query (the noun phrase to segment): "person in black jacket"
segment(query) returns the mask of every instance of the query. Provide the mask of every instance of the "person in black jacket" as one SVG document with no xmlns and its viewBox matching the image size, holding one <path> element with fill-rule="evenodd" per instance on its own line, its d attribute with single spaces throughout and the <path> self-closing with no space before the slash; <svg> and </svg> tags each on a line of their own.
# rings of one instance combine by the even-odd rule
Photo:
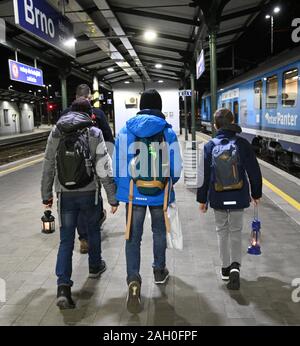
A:
<svg viewBox="0 0 300 346">
<path fill-rule="evenodd" d="M 239 163 L 238 168 L 241 182 L 239 188 L 222 191 L 216 191 L 216 175 L 212 161 L 212 151 L 216 144 L 216 140 L 211 140 L 204 146 L 204 181 L 202 186 L 197 190 L 197 200 L 200 204 L 200 211 L 204 213 L 207 211 L 208 201 L 214 210 L 217 234 L 222 265 L 221 275 L 223 280 L 229 281 L 227 287 L 230 289 L 239 289 L 240 285 L 239 277 L 241 261 L 241 253 L 243 218 L 244 209 L 249 207 L 252 198 L 253 204 L 257 206 L 262 195 L 262 177 L 259 165 L 254 152 L 249 142 L 245 139 L 237 135 L 242 132 L 241 128 L 234 123 L 234 116 L 230 110 L 223 108 L 216 111 L 214 116 L 217 133 L 216 137 L 217 141 L 223 139 L 233 140 L 238 150 Z"/>
<path fill-rule="evenodd" d="M 92 107 L 93 116 L 92 114 L 91 118 L 95 120 L 95 126 L 101 130 L 103 135 L 104 140 L 109 154 L 112 158 L 112 156 L 114 145 L 114 138 L 110 127 L 107 121 L 106 117 L 104 113 L 101 109 Z M 86 221 L 83 217 L 79 216 L 78 219 L 77 231 L 78 231 L 80 243 L 80 253 L 84 254 L 88 253 L 88 241 L 87 236 Z M 76 99 L 83 97 L 91 102 L 92 98 L 91 90 L 87 84 L 81 84 L 77 86 L 76 93 Z M 100 225 L 102 225 L 106 218 L 106 211 L 103 207 L 103 201 L 101 195 L 101 189 L 99 189 L 99 202 L 101 218 Z M 61 117 L 71 111 L 71 107 L 67 107 L 61 114 Z"/>
</svg>

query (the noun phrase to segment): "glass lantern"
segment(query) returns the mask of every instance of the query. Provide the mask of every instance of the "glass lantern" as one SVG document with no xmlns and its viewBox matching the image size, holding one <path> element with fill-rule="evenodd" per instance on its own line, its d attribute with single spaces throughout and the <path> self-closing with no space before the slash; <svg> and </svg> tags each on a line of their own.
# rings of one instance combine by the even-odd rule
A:
<svg viewBox="0 0 300 346">
<path fill-rule="evenodd" d="M 258 219 L 258 214 L 257 207 L 255 207 L 254 215 L 254 219 L 252 222 L 252 227 L 250 239 L 250 245 L 248 248 L 248 254 L 255 255 L 260 255 L 261 253 L 261 245 L 260 247 L 261 239 L 261 230 L 260 232 L 261 227 L 261 223 Z"/>
<path fill-rule="evenodd" d="M 46 209 L 43 216 L 41 217 L 42 225 L 42 233 L 49 234 L 55 232 L 55 219 L 51 212 L 51 209 Z"/>
</svg>

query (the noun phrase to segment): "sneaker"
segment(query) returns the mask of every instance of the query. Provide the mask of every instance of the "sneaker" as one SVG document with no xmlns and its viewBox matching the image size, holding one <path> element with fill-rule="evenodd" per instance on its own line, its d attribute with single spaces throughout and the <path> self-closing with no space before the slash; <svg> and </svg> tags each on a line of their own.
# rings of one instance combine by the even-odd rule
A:
<svg viewBox="0 0 300 346">
<path fill-rule="evenodd" d="M 85 239 L 81 239 L 80 242 L 80 253 L 83 254 L 87 254 L 88 252 L 89 247 L 88 246 L 88 241 Z"/>
<path fill-rule="evenodd" d="M 161 269 L 155 269 L 155 267 L 153 271 L 154 275 L 154 280 L 155 284 L 164 284 L 167 280 L 169 276 L 169 272 L 167 268 Z"/>
<path fill-rule="evenodd" d="M 95 279 L 99 278 L 102 273 L 107 269 L 106 264 L 104 260 L 101 260 L 100 266 L 94 267 L 89 267 L 89 278 Z"/>
<path fill-rule="evenodd" d="M 231 290 L 239 290 L 240 288 L 240 264 L 236 262 L 235 262 L 231 264 L 231 265 L 229 277 L 229 283 L 227 284 L 227 288 Z"/>
<path fill-rule="evenodd" d="M 221 268 L 221 277 L 223 281 L 228 281 L 229 279 L 231 266 L 225 268 Z"/>
<path fill-rule="evenodd" d="M 61 310 L 68 309 L 73 309 L 75 308 L 75 304 L 71 296 L 71 287 L 66 285 L 59 285 L 57 289 L 57 300 L 56 304 Z"/>
<path fill-rule="evenodd" d="M 100 227 L 102 227 L 102 226 L 105 221 L 107 217 L 107 212 L 104 208 L 103 211 L 102 217 L 100 221 Z"/>
<path fill-rule="evenodd" d="M 141 293 L 141 285 L 139 281 L 132 281 L 131 283 L 130 281 L 128 288 L 127 303 L 127 309 L 130 313 L 135 314 L 140 313 L 142 309 L 140 293 Z"/>
</svg>

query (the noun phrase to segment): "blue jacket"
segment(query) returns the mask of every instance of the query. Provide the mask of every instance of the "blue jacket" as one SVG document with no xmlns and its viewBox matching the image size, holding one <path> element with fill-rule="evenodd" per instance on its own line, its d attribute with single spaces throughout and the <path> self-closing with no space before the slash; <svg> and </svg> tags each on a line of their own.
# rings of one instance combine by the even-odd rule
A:
<svg viewBox="0 0 300 346">
<path fill-rule="evenodd" d="M 128 203 L 130 178 L 131 179 L 128 169 L 130 161 L 134 157 L 134 153 L 130 153 L 128 149 L 135 141 L 137 137 L 143 138 L 152 136 L 163 131 L 166 142 L 171 145 L 169 153 L 170 163 L 170 173 L 173 185 L 179 180 L 181 174 L 182 162 L 180 151 L 180 149 L 175 132 L 172 130 L 171 125 L 167 123 L 163 114 L 157 110 L 142 110 L 135 116 L 127 121 L 125 126 L 120 130 L 115 143 L 114 162 L 114 174 L 117 187 L 117 192 L 116 197 L 118 201 Z M 164 191 L 157 195 L 153 196 L 144 195 L 140 194 L 134 183 L 133 204 L 149 206 L 159 206 L 163 205 L 164 197 Z M 169 198 L 169 203 L 172 203 L 175 199 L 175 194 L 173 188 Z"/>
<path fill-rule="evenodd" d="M 219 129 L 216 138 L 231 138 L 235 136 L 237 137 L 236 144 L 239 150 L 240 162 L 240 174 L 243 180 L 243 185 L 242 189 L 238 190 L 225 191 L 216 193 L 212 179 L 212 171 L 211 167 L 212 161 L 212 152 L 214 144 L 211 140 L 204 146 L 204 181 L 202 186 L 197 190 L 197 201 L 200 203 L 205 203 L 210 202 L 210 206 L 215 209 L 240 209 L 249 208 L 251 199 L 250 196 L 250 186 L 251 188 L 251 196 L 255 199 L 261 198 L 262 194 L 262 177 L 259 165 L 254 152 L 249 142 L 245 139 L 236 135 L 236 132 L 241 132 L 240 126 L 232 125 L 231 130 Z"/>
</svg>

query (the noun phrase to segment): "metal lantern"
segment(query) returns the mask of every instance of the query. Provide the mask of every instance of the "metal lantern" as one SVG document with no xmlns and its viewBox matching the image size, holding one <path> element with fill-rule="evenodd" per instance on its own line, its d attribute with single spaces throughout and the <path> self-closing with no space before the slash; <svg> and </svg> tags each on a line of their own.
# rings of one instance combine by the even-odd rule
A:
<svg viewBox="0 0 300 346">
<path fill-rule="evenodd" d="M 261 241 L 261 230 L 260 232 L 261 227 L 261 223 L 258 219 L 258 211 L 257 207 L 255 207 L 254 212 L 254 218 L 252 222 L 252 228 L 250 240 L 250 245 L 248 248 L 248 254 L 255 255 L 260 255 L 261 253 L 261 249 L 260 245 Z"/>
<path fill-rule="evenodd" d="M 42 233 L 49 234 L 55 232 L 55 219 L 51 212 L 51 209 L 46 209 L 43 216 L 41 217 L 42 225 Z"/>
</svg>

